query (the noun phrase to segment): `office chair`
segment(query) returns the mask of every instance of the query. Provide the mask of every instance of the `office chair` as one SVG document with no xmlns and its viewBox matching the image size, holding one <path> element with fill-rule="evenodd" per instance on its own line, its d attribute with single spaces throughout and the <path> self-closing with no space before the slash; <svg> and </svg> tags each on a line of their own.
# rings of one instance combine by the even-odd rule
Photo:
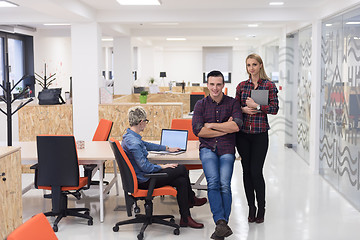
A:
<svg viewBox="0 0 360 240">
<path fill-rule="evenodd" d="M 127 213 L 129 217 L 132 216 L 132 208 L 135 204 L 134 212 L 136 213 L 135 218 L 128 220 L 117 222 L 113 228 L 114 233 L 119 231 L 119 226 L 128 224 L 143 223 L 140 232 L 137 236 L 138 240 L 142 240 L 144 237 L 144 232 L 148 225 L 155 223 L 168 226 L 175 228 L 173 232 L 176 236 L 180 234 L 179 225 L 175 223 L 174 216 L 170 215 L 153 215 L 153 205 L 152 200 L 155 196 L 170 195 L 175 197 L 177 193 L 176 189 L 170 186 L 166 186 L 158 188 L 155 188 L 156 179 L 160 177 L 166 176 L 166 173 L 157 173 L 147 174 L 146 176 L 150 177 L 150 184 L 148 189 L 138 189 L 138 184 L 136 175 L 133 167 L 125 152 L 118 141 L 111 138 L 111 146 L 115 156 L 120 172 L 125 198 Z M 139 200 L 145 200 L 145 214 L 139 214 L 140 210 L 136 203 Z M 170 221 L 166 221 L 167 218 L 170 218 Z"/>
<path fill-rule="evenodd" d="M 172 119 L 171 125 L 171 129 L 186 130 L 188 130 L 188 140 L 199 140 L 197 136 L 193 133 L 192 126 L 192 119 Z M 191 170 L 202 169 L 202 164 L 189 165 L 185 164 L 185 166 L 187 170 Z"/>
<path fill-rule="evenodd" d="M 7 240 L 56 240 L 58 239 L 53 230 L 50 224 L 43 213 L 39 213 L 31 218 L 14 230 L 14 231 L 10 233 L 6 239 Z"/>
<path fill-rule="evenodd" d="M 206 97 L 206 93 L 204 92 L 191 92 L 191 95 L 204 95 L 202 96 Z"/>
<path fill-rule="evenodd" d="M 113 122 L 109 120 L 104 119 L 100 119 L 98 126 L 93 137 L 92 141 L 108 141 L 113 124 Z M 84 170 L 84 176 L 90 178 L 90 185 L 99 185 L 99 181 L 92 181 L 91 179 L 93 175 L 93 173 L 94 169 L 98 166 L 95 164 L 89 164 L 83 166 Z M 103 176 L 105 176 L 105 164 L 104 162 L 103 172 Z M 104 181 L 105 184 L 108 184 L 108 181 Z"/>
<path fill-rule="evenodd" d="M 75 216 L 88 219 L 88 225 L 93 225 L 93 219 L 89 214 L 89 208 L 67 208 L 67 195 L 71 194 L 79 200 L 81 195 L 80 190 L 89 188 L 89 177 L 80 177 L 76 145 L 74 136 L 37 136 L 38 165 L 37 164 L 31 168 L 35 168 L 35 187 L 39 189 L 51 190 L 52 207 L 52 211 L 44 213 L 47 216 L 57 216 L 57 217 L 53 224 L 53 229 L 56 233 L 58 230 L 58 223 L 63 217 L 70 216 Z M 82 211 L 86 213 L 79 213 Z"/>
</svg>

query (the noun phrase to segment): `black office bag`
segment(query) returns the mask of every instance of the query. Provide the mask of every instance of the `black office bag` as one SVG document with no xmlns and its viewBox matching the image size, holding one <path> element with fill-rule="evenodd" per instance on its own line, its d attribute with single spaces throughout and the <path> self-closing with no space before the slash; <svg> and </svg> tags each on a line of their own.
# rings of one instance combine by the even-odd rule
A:
<svg viewBox="0 0 360 240">
<path fill-rule="evenodd" d="M 38 95 L 39 105 L 49 105 L 64 104 L 65 102 L 61 96 L 61 88 L 54 88 L 52 89 L 43 89 Z"/>
</svg>

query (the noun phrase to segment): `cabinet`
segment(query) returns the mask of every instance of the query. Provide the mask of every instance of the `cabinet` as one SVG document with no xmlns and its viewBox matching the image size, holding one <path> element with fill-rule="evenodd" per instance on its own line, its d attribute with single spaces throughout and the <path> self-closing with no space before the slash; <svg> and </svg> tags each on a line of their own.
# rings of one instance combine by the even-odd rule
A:
<svg viewBox="0 0 360 240">
<path fill-rule="evenodd" d="M 22 216 L 22 196 L 21 173 L 21 164 L 20 147 L 0 147 L 0 239 L 5 239 L 6 236 L 16 228 L 23 223 Z"/>
</svg>

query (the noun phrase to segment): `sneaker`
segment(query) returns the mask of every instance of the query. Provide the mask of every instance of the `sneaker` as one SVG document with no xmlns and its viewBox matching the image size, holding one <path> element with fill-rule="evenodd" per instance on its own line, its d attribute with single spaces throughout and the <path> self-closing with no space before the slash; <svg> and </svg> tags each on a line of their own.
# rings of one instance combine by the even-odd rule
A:
<svg viewBox="0 0 360 240">
<path fill-rule="evenodd" d="M 211 236 L 210 238 L 216 240 L 224 240 L 225 238 L 224 237 L 220 237 L 215 234 L 215 231 Z"/>
<path fill-rule="evenodd" d="M 221 219 L 216 222 L 215 235 L 219 237 L 227 237 L 233 234 L 233 233 L 230 227 L 228 226 L 226 221 L 222 219 Z"/>
</svg>

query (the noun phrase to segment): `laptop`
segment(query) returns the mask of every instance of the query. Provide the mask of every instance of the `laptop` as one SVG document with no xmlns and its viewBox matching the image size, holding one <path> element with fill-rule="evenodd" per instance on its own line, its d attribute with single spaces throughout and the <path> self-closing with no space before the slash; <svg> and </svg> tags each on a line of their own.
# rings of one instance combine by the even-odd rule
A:
<svg viewBox="0 0 360 240">
<path fill-rule="evenodd" d="M 162 151 L 150 151 L 151 153 L 162 154 L 176 155 L 179 154 L 186 152 L 187 148 L 188 136 L 188 130 L 167 129 L 162 129 L 160 144 L 160 145 L 164 145 L 170 147 L 178 147 L 182 150 L 176 152 Z"/>
<path fill-rule="evenodd" d="M 257 104 L 264 105 L 268 105 L 268 100 L 269 90 L 251 90 L 251 97 Z"/>
</svg>

